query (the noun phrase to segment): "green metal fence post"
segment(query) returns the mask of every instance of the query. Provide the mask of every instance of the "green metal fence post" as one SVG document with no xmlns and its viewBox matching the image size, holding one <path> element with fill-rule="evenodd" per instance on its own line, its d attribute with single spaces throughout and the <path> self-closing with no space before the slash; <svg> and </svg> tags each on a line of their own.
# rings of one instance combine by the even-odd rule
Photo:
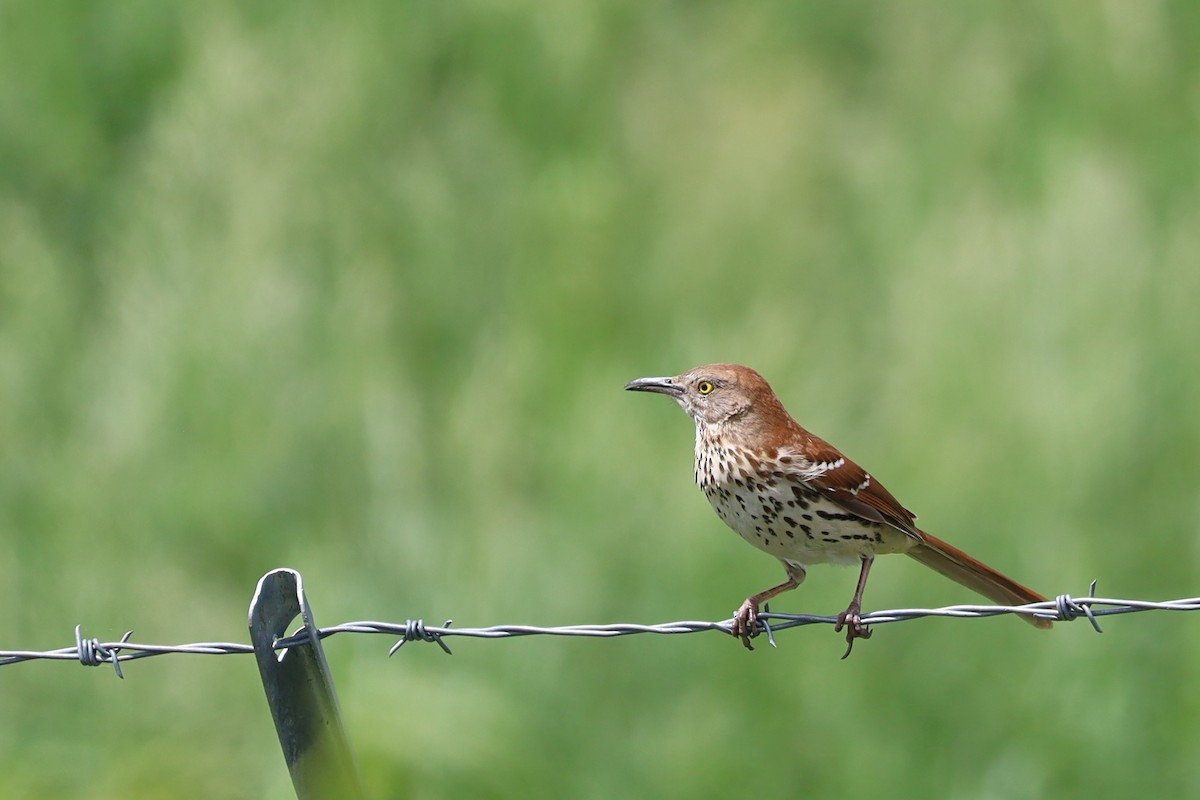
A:
<svg viewBox="0 0 1200 800">
<path fill-rule="evenodd" d="M 324 800 L 328 798 L 366 798 L 365 790 L 350 743 L 345 731 L 331 676 L 299 573 L 290 569 L 276 569 L 261 577 L 250 607 L 249 622 L 251 638 L 267 698 L 298 800 Z M 306 641 L 276 651 L 275 645 L 298 614 L 304 620 L 299 636 L 307 635 Z"/>
</svg>

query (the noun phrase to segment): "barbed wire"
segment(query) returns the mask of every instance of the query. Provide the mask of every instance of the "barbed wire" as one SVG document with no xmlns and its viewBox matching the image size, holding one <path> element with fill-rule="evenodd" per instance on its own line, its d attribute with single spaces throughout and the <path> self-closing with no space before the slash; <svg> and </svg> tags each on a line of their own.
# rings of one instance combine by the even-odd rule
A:
<svg viewBox="0 0 1200 800">
<path fill-rule="evenodd" d="M 500 625 L 477 628 L 452 628 L 449 620 L 439 626 L 426 625 L 422 620 L 407 620 L 402 623 L 371 621 L 350 622 L 317 629 L 320 640 L 341 633 L 386 635 L 399 638 L 389 651 L 390 656 L 410 641 L 423 641 L 437 644 L 447 655 L 452 652 L 443 639 L 454 636 L 487 639 L 498 639 L 538 635 L 607 638 L 639 634 L 689 634 L 716 630 L 729 635 L 733 621 L 682 621 L 654 624 L 613 623 L 546 627 L 527 625 Z M 931 617 L 974 619 L 1016 614 L 1060 622 L 1086 617 L 1097 632 L 1101 632 L 1098 617 L 1152 611 L 1200 611 L 1200 597 L 1163 601 L 1128 600 L 1096 597 L 1094 581 L 1087 597 L 1076 598 L 1064 593 L 1053 600 L 1019 606 L 957 605 L 938 608 L 910 608 L 876 611 L 861 616 L 865 625 L 880 625 Z M 111 663 L 118 677 L 124 677 L 121 665 L 127 661 L 168 654 L 223 655 L 254 653 L 251 644 L 222 642 L 203 642 L 175 645 L 142 644 L 130 641 L 133 631 L 127 631 L 118 641 L 106 642 L 83 636 L 81 624 L 75 628 L 75 646 L 51 650 L 0 650 L 0 666 L 35 660 L 75 661 L 87 667 Z M 775 632 L 815 624 L 837 624 L 836 616 L 800 615 L 771 612 L 766 606 L 759 616 L 759 633 L 766 634 L 769 643 L 775 647 Z M 308 642 L 308 636 L 301 632 L 276 640 L 274 647 L 278 651 Z"/>
</svg>

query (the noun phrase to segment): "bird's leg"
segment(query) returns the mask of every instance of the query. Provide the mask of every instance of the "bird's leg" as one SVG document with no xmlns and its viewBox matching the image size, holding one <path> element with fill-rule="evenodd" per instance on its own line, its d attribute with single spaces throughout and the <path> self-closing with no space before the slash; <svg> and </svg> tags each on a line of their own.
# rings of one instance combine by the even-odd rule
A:
<svg viewBox="0 0 1200 800">
<path fill-rule="evenodd" d="M 847 649 L 842 658 L 844 659 L 850 655 L 855 639 L 860 638 L 869 638 L 872 631 L 861 623 L 861 607 L 862 597 L 874 557 L 870 555 L 863 555 L 861 559 L 861 569 L 856 589 L 851 602 L 847 609 L 838 616 L 834 631 L 840 632 L 844 626 L 847 630 L 846 638 L 848 645 Z"/>
<path fill-rule="evenodd" d="M 733 636 L 739 638 L 747 649 L 753 650 L 750 639 L 758 634 L 757 623 L 758 612 L 761 605 L 779 594 L 796 588 L 804 580 L 806 573 L 805 569 L 799 565 L 783 562 L 788 574 L 788 581 L 763 591 L 746 599 L 734 615 L 730 631 Z"/>
</svg>

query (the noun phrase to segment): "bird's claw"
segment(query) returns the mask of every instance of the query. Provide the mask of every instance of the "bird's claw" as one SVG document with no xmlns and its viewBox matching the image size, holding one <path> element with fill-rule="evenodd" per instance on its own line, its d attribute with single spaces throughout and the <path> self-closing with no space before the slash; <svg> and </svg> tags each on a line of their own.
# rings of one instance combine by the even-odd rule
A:
<svg viewBox="0 0 1200 800">
<path fill-rule="evenodd" d="M 857 604 L 853 604 L 839 615 L 834 628 L 835 632 L 840 632 L 843 628 L 847 629 L 846 638 L 847 648 L 841 659 L 847 658 L 850 654 L 856 639 L 868 639 L 872 634 L 872 630 L 861 622 L 861 609 Z"/>
<path fill-rule="evenodd" d="M 746 649 L 750 650 L 754 649 L 751 643 L 751 638 L 758 635 L 758 608 L 748 600 L 735 612 L 730 631 L 731 635 L 740 639 Z"/>
</svg>

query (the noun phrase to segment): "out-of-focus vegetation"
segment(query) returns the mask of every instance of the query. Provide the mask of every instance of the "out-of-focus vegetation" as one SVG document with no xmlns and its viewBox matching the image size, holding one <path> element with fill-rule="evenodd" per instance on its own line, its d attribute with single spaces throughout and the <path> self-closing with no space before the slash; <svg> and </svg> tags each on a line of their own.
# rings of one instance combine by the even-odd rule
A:
<svg viewBox="0 0 1200 800">
<path fill-rule="evenodd" d="M 1200 263 L 1200 6 L 1185 2 L 629 3 L 119 4 L 3 3 L 0 22 L 0 648 L 60 648 L 80 621 L 87 635 L 162 643 L 246 639 L 245 611 L 257 577 L 279 564 L 302 570 L 320 623 L 416 617 L 465 625 L 719 619 L 782 572 L 723 527 L 691 484 L 691 425 L 669 401 L 621 392 L 625 380 L 727 359 L 757 366 L 800 420 L 868 466 L 935 532 L 1047 593 L 1083 593 L 1093 577 L 1107 596 L 1167 599 L 1200 590 Z M 455 657 L 415 644 L 388 661 L 383 639 L 341 636 L 327 644 L 349 728 L 374 797 L 1188 797 L 1200 793 L 1200 619 L 1162 614 L 1109 620 L 1101 637 L 1079 622 L 1043 634 L 1010 620 L 915 622 L 881 628 L 844 663 L 840 638 L 824 627 L 790 632 L 752 654 L 720 636 L 455 641 Z M 172 656 L 129 664 L 125 678 L 50 661 L 0 668 L 0 793 L 2 797 L 292 797 L 252 658 Z M 975 602 L 968 592 L 899 557 L 878 563 L 868 608 Z M 836 613 L 849 598 L 854 572 L 821 567 L 776 610 Z"/>
</svg>

